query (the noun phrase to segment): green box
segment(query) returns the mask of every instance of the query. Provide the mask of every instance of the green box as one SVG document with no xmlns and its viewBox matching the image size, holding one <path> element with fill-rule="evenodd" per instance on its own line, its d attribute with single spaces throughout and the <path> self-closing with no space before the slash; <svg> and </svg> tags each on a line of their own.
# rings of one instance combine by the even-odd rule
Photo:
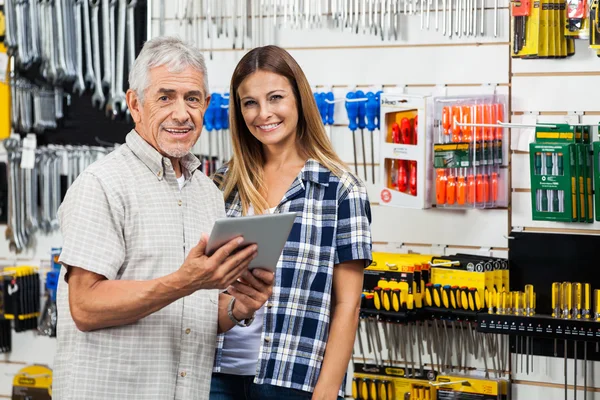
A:
<svg viewBox="0 0 600 400">
<path fill-rule="evenodd" d="M 532 207 L 532 219 L 568 222 L 578 221 L 577 204 L 577 194 L 576 167 L 577 161 L 575 144 L 566 142 L 562 143 L 551 142 L 545 143 L 530 143 L 530 152 Z M 560 134 L 565 132 L 556 132 Z"/>
</svg>

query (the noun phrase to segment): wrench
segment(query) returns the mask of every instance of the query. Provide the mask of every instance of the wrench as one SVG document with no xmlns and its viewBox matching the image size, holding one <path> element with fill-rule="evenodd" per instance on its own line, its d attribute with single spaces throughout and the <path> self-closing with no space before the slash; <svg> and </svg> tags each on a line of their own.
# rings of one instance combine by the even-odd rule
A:
<svg viewBox="0 0 600 400">
<path fill-rule="evenodd" d="M 62 0 L 54 0 L 55 2 L 56 28 L 58 44 L 57 42 L 58 49 L 57 56 L 58 56 L 57 75 L 56 77 L 59 82 L 67 79 L 69 74 L 69 70 L 66 61 L 66 49 L 65 45 L 66 41 L 65 34 L 66 33 L 63 18 L 64 15 L 62 5 Z"/>
<path fill-rule="evenodd" d="M 85 74 L 84 79 L 86 86 L 93 89 L 95 86 L 95 75 L 92 57 L 91 30 L 90 25 L 89 4 L 88 0 L 82 0 L 83 16 L 83 29 L 85 50 L 86 64 L 86 70 Z"/>
<path fill-rule="evenodd" d="M 103 50 L 102 52 L 104 61 L 104 65 L 102 81 L 103 86 L 110 88 L 111 84 L 111 65 L 112 61 L 110 56 L 111 52 L 111 28 L 109 22 L 109 7 L 112 0 L 102 0 L 102 10 Z M 100 2 L 91 0 L 90 0 L 90 5 L 93 10 L 94 4 Z M 94 16 L 92 16 L 92 24 L 93 20 Z"/>
<path fill-rule="evenodd" d="M 17 167 L 17 158 L 19 145 L 18 140 L 9 138 L 4 141 L 4 146 L 7 152 L 7 161 L 8 197 L 8 203 L 7 207 L 8 211 L 7 226 L 5 233 L 6 238 L 9 242 L 9 248 L 11 252 L 20 253 L 24 247 L 18 234 L 18 222 L 17 208 L 18 202 L 15 175 L 15 171 Z"/>
<path fill-rule="evenodd" d="M 92 96 L 92 106 L 100 109 L 104 106 L 105 98 L 102 87 L 103 83 L 101 76 L 100 62 L 101 64 L 100 55 L 99 30 L 99 6 L 100 0 L 89 0 L 89 4 L 91 8 L 91 12 L 93 47 L 93 59 L 95 78 L 94 92 Z M 109 57 L 107 53 L 105 55 L 105 59 Z"/>
<path fill-rule="evenodd" d="M 135 60 L 136 53 L 135 48 L 136 48 L 135 44 L 135 8 L 137 4 L 137 0 L 127 0 L 127 40 L 128 48 L 127 46 L 128 54 L 128 70 L 131 71 L 133 64 Z"/>
<path fill-rule="evenodd" d="M 127 8 L 127 0 L 119 0 L 117 41 L 116 74 L 116 78 L 114 84 L 114 90 L 110 102 L 110 109 L 112 112 L 112 117 L 115 118 L 120 112 L 124 112 L 127 107 L 123 87 L 124 64 L 125 58 L 124 50 L 125 42 L 125 20 Z"/>
<path fill-rule="evenodd" d="M 32 61 L 36 62 L 41 58 L 40 43 L 40 31 L 38 15 L 39 15 L 38 0 L 30 0 L 29 5 L 29 18 L 31 26 L 31 51 Z"/>
<path fill-rule="evenodd" d="M 112 99 L 116 92 L 116 80 L 115 76 L 116 62 L 115 52 L 116 40 L 115 8 L 117 1 L 118 0 L 110 0 L 109 17 L 110 34 L 109 49 L 111 76 L 108 96 L 108 100 L 105 108 L 105 112 L 107 117 L 113 117 L 117 115 L 117 111 L 113 109 Z"/>
<path fill-rule="evenodd" d="M 76 50 L 75 48 L 76 56 L 76 78 L 73 87 L 73 91 L 80 96 L 84 93 L 86 86 L 83 74 L 83 46 L 81 32 L 82 28 L 81 13 L 81 4 L 85 0 L 75 0 L 74 11 L 75 23 L 75 27 L 76 31 L 75 34 Z"/>
</svg>

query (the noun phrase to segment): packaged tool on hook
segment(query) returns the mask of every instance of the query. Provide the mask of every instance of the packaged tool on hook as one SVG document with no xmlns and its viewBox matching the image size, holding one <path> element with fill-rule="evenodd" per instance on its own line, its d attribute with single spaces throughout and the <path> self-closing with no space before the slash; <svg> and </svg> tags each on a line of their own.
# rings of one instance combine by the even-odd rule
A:
<svg viewBox="0 0 600 400">
<path fill-rule="evenodd" d="M 382 184 L 380 198 L 383 205 L 387 205 L 421 209 L 429 207 L 428 198 L 430 169 L 428 168 L 430 155 L 428 150 L 430 141 L 427 131 L 427 97 L 401 94 L 382 93 L 380 117 L 381 125 L 381 148 L 380 165 L 382 165 L 380 176 Z"/>
<path fill-rule="evenodd" d="M 506 98 L 500 95 L 487 95 L 485 96 L 453 97 L 440 97 L 434 99 L 433 112 L 433 159 L 435 186 L 435 196 L 431 201 L 436 207 L 453 208 L 485 208 L 506 207 L 508 203 L 507 170 L 502 167 L 506 159 L 504 138 L 505 134 L 504 119 L 506 112 Z"/>
</svg>

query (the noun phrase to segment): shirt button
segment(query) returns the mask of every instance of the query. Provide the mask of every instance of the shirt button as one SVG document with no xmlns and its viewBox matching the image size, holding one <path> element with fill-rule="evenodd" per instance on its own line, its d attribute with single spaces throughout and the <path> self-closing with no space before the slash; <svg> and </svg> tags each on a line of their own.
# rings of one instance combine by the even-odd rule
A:
<svg viewBox="0 0 600 400">
<path fill-rule="evenodd" d="M 162 177 L 162 171 L 158 171 L 157 175 L 159 178 Z"/>
<path fill-rule="evenodd" d="M 268 302 L 267 304 L 267 308 L 269 308 L 269 309 L 273 307 L 273 303 L 272 302 Z"/>
<path fill-rule="evenodd" d="M 182 377 L 185 377 L 186 376 L 186 372 L 184 371 L 180 373 L 181 378 Z"/>
<path fill-rule="evenodd" d="M 190 334 L 191 333 L 191 329 L 189 328 L 188 327 L 185 331 L 186 334 Z"/>
<path fill-rule="evenodd" d="M 265 342 L 269 343 L 271 339 L 269 338 L 271 337 L 265 337 L 264 341 L 265 339 Z"/>
<path fill-rule="evenodd" d="M 182 201 L 180 200 L 178 200 L 178 206 L 182 206 Z"/>
</svg>

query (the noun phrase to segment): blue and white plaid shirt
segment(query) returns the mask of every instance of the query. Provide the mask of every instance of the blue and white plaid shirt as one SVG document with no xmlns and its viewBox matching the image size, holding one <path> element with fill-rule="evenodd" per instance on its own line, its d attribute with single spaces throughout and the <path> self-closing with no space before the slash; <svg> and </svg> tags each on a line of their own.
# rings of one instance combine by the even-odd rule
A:
<svg viewBox="0 0 600 400">
<path fill-rule="evenodd" d="M 366 188 L 360 180 L 347 171 L 339 178 L 315 160 L 309 159 L 274 212 L 299 212 L 278 263 L 273 292 L 264 309 L 264 319 L 255 384 L 269 384 L 312 392 L 318 380 L 329 334 L 331 314 L 333 273 L 335 264 L 356 260 L 365 260 L 365 266 L 369 265 L 372 259 L 371 212 Z M 225 202 L 227 217 L 237 217 L 242 215 L 241 202 L 237 193 L 233 193 Z M 220 372 L 224 334 L 218 335 L 214 372 Z M 226 176 L 227 166 L 217 171 L 217 175 Z M 340 395 L 344 396 L 342 384 Z"/>
</svg>

